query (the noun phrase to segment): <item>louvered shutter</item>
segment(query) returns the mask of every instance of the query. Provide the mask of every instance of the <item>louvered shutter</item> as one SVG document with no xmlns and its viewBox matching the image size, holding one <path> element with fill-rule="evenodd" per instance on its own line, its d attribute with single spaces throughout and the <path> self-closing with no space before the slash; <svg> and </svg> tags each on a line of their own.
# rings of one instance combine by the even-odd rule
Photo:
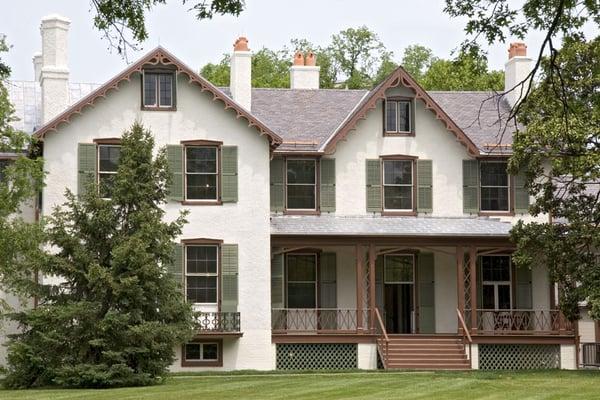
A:
<svg viewBox="0 0 600 400">
<path fill-rule="evenodd" d="M 515 275 L 516 289 L 515 298 L 516 302 L 515 309 L 532 309 L 532 271 L 528 268 L 515 268 Z"/>
<path fill-rule="evenodd" d="M 514 209 L 516 213 L 528 213 L 529 209 L 529 195 L 528 191 L 525 187 L 525 177 L 524 173 L 520 173 L 514 177 L 514 192 L 515 198 Z"/>
<path fill-rule="evenodd" d="M 376 307 L 378 308 L 382 318 L 385 318 L 384 313 L 384 255 L 379 255 L 376 259 L 376 266 L 375 270 L 376 274 Z"/>
<path fill-rule="evenodd" d="M 222 244 L 221 249 L 221 311 L 226 312 L 236 312 L 238 305 L 238 266 L 239 260 L 238 244 Z"/>
<path fill-rule="evenodd" d="M 320 162 L 320 211 L 325 212 L 334 212 L 336 205 L 336 196 L 335 173 L 335 159 L 327 159 L 323 158 Z"/>
<path fill-rule="evenodd" d="M 171 182 L 169 186 L 169 199 L 175 201 L 183 201 L 184 197 L 184 188 L 183 165 L 183 146 L 179 145 L 167 145 L 167 156 L 170 174 L 171 174 Z"/>
<path fill-rule="evenodd" d="M 271 263 L 271 304 L 273 309 L 281 309 L 285 307 L 284 290 L 284 254 L 276 254 L 272 256 Z"/>
<path fill-rule="evenodd" d="M 183 286 L 183 275 L 185 266 L 184 263 L 184 247 L 180 244 L 174 244 L 173 251 L 172 261 L 167 267 L 167 271 L 173 278 L 176 283 L 178 288 L 181 290 L 182 294 L 184 293 Z"/>
<path fill-rule="evenodd" d="M 379 159 L 366 159 L 366 204 L 367 212 L 380 212 L 382 209 L 382 198 L 381 175 L 381 163 Z"/>
<path fill-rule="evenodd" d="M 222 202 L 226 203 L 231 202 L 238 202 L 238 151 L 237 146 L 223 146 L 221 150 L 221 158 L 222 156 L 221 164 L 222 168 L 221 173 L 222 184 L 221 189 L 221 194 Z"/>
<path fill-rule="evenodd" d="M 276 212 L 283 212 L 285 207 L 284 190 L 284 167 L 285 163 L 283 158 L 275 158 L 271 160 L 270 169 L 270 199 L 271 211 Z"/>
<path fill-rule="evenodd" d="M 477 160 L 463 160 L 463 212 L 467 214 L 474 214 L 479 212 L 479 164 Z"/>
<path fill-rule="evenodd" d="M 418 268 L 417 275 L 418 279 L 419 309 L 419 333 L 435 333 L 435 296 L 434 273 L 434 253 L 420 253 L 418 256 Z"/>
<path fill-rule="evenodd" d="M 418 192 L 417 203 L 417 212 L 431 213 L 433 211 L 432 188 L 433 179 L 432 178 L 432 160 L 417 160 L 417 188 Z"/>
<path fill-rule="evenodd" d="M 337 329 L 337 313 L 335 309 L 337 308 L 337 288 L 336 253 L 329 252 L 327 253 L 322 253 L 320 259 L 320 265 L 318 266 L 319 278 L 319 308 L 324 309 L 320 311 L 319 322 L 319 329 L 332 330 Z"/>
<path fill-rule="evenodd" d="M 97 146 L 94 144 L 79 143 L 78 146 L 78 195 L 81 196 L 85 195 L 88 189 L 90 189 L 96 180 L 97 156 Z"/>
</svg>

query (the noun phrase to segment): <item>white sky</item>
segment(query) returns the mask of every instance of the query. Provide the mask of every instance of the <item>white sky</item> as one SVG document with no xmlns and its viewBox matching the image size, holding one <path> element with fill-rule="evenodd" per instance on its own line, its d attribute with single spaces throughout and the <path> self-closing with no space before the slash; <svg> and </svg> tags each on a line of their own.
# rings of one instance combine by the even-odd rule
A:
<svg viewBox="0 0 600 400">
<path fill-rule="evenodd" d="M 316 44 L 329 44 L 331 35 L 349 27 L 365 25 L 377 33 L 388 49 L 394 52 L 394 59 L 399 62 L 405 47 L 411 44 L 421 44 L 430 48 L 438 57 L 448 57 L 464 38 L 464 21 L 453 19 L 443 13 L 444 0 L 422 0 L 418 2 L 403 0 L 302 0 L 298 1 L 280 0 L 246 0 L 247 8 L 239 17 L 217 17 L 212 20 L 197 21 L 181 0 L 168 0 L 169 5 L 156 7 L 146 18 L 150 37 L 142 46 L 144 50 L 138 54 L 130 53 L 130 63 L 159 43 L 195 70 L 206 63 L 219 61 L 223 53 L 231 51 L 234 40 L 241 35 L 247 35 L 251 49 L 256 50 L 262 47 L 277 49 L 289 43 L 290 38 L 305 38 Z M 108 49 L 108 43 L 93 26 L 89 0 L 19 0 L 8 2 L 0 15 L 0 34 L 5 34 L 12 48 L 5 58 L 12 69 L 12 80 L 33 80 L 32 54 L 42 49 L 39 28 L 41 17 L 58 12 L 72 20 L 69 36 L 69 62 L 71 81 L 103 83 L 123 69 L 127 64 L 115 51 Z M 491 69 L 502 69 L 507 56 L 507 44 L 498 44 L 488 49 Z M 542 39 L 541 33 L 533 33 L 526 39 L 531 56 Z"/>
</svg>

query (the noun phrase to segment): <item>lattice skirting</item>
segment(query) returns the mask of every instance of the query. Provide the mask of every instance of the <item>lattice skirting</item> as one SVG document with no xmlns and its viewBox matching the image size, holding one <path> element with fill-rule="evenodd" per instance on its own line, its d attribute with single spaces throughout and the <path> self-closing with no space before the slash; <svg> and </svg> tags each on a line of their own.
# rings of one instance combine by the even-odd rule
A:
<svg viewBox="0 0 600 400">
<path fill-rule="evenodd" d="M 499 370 L 532 369 L 555 369 L 560 368 L 560 345 L 528 344 L 479 344 L 479 368 L 485 370 Z"/>
<path fill-rule="evenodd" d="M 276 368 L 280 370 L 312 370 L 335 369 L 356 369 L 358 365 L 357 344 L 308 344 L 276 344 Z"/>
</svg>

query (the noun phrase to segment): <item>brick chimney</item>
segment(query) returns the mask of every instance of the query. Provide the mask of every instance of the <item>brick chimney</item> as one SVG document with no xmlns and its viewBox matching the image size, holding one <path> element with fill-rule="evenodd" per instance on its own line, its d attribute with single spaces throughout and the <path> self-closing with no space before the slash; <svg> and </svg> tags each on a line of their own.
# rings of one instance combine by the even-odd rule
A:
<svg viewBox="0 0 600 400">
<path fill-rule="evenodd" d="M 232 97 L 235 101 L 249 111 L 251 110 L 251 62 L 252 54 L 248 46 L 248 41 L 246 37 L 239 37 L 234 44 L 234 49 L 231 57 L 230 72 L 230 89 Z"/>
<path fill-rule="evenodd" d="M 42 18 L 40 28 L 42 39 L 42 45 L 41 68 L 40 67 L 38 57 L 34 56 L 34 71 L 37 75 L 37 68 L 39 68 L 39 79 L 42 91 L 42 123 L 46 123 L 66 109 L 70 102 L 69 86 L 68 51 L 68 33 L 70 22 L 69 18 L 54 14 Z"/>
<path fill-rule="evenodd" d="M 294 55 L 293 65 L 290 69 L 290 85 L 291 89 L 319 89 L 319 77 L 320 67 L 316 66 L 316 57 L 313 52 L 309 52 L 305 55 L 298 51 Z"/>
<path fill-rule="evenodd" d="M 521 83 L 531 71 L 533 66 L 533 60 L 527 56 L 527 47 L 525 43 L 519 42 L 515 42 L 510 44 L 508 52 L 508 60 L 505 65 L 505 92 L 509 92 L 505 96 L 511 107 L 516 106 L 527 90 L 530 81 L 521 84 Z"/>
</svg>

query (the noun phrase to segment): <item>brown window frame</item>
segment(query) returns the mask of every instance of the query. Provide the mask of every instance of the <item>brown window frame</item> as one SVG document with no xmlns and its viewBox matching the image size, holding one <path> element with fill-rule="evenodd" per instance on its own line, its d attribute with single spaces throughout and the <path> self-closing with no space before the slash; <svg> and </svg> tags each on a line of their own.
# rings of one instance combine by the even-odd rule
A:
<svg viewBox="0 0 600 400">
<path fill-rule="evenodd" d="M 222 205 L 221 187 L 222 185 L 222 148 L 223 142 L 219 141 L 205 140 L 189 140 L 180 142 L 183 148 L 183 200 L 181 203 L 184 205 Z M 187 183 L 188 178 L 187 165 L 187 153 L 186 149 L 189 147 L 197 147 L 216 148 L 216 166 L 217 170 L 215 174 L 216 176 L 216 199 L 188 199 L 187 192 L 188 194 Z"/>
<path fill-rule="evenodd" d="M 182 345 L 181 352 L 181 367 L 223 367 L 223 339 L 219 338 L 213 339 L 193 339 Z M 217 353 L 217 360 L 186 360 L 186 344 L 197 344 L 201 345 L 208 344 L 217 344 L 218 348 Z"/>
<path fill-rule="evenodd" d="M 508 199 L 507 197 L 508 205 L 507 210 L 482 210 L 482 195 L 481 191 L 482 187 L 482 180 L 481 167 L 483 163 L 504 163 L 508 166 L 508 160 L 504 158 L 489 158 L 485 159 L 479 159 L 479 169 L 478 173 L 479 177 L 478 187 L 479 205 L 479 216 L 515 216 L 514 207 L 514 176 L 510 175 L 507 169 Z"/>
<path fill-rule="evenodd" d="M 384 136 L 415 136 L 415 101 L 413 97 L 397 96 L 385 98 L 383 104 L 383 126 L 382 128 Z M 409 105 L 409 131 L 398 130 L 398 104 L 396 104 L 396 130 L 390 132 L 387 128 L 387 106 L 388 102 L 396 102 L 394 103 L 407 102 Z"/>
<path fill-rule="evenodd" d="M 160 68 L 145 68 L 142 70 L 141 85 L 141 109 L 145 111 L 176 111 L 176 96 L 177 92 L 176 88 L 177 74 L 174 69 Z M 160 75 L 170 75 L 172 80 L 171 95 L 171 104 L 167 106 L 160 106 Z M 158 75 L 155 86 L 155 97 L 156 103 L 152 105 L 145 105 L 145 86 L 146 74 Z"/>
<path fill-rule="evenodd" d="M 320 215 L 320 157 L 300 156 L 286 156 L 284 159 L 284 214 L 293 215 Z M 288 160 L 313 160 L 315 164 L 315 209 L 304 209 L 288 208 Z"/>
<path fill-rule="evenodd" d="M 301 250 L 289 252 L 285 254 L 285 304 L 286 308 L 290 308 L 289 305 L 289 277 L 288 270 L 289 264 L 288 260 L 289 256 L 314 256 L 315 262 L 315 278 L 314 282 L 315 290 L 315 310 L 320 308 L 319 305 L 320 301 L 319 296 L 319 280 L 320 252 L 318 251 Z M 295 310 L 302 309 L 311 309 L 309 308 L 291 308 Z M 302 281 L 291 281 L 294 282 L 304 282 Z"/>
<path fill-rule="evenodd" d="M 96 146 L 96 169 L 95 174 L 96 174 L 95 178 L 98 194 L 100 194 L 100 176 L 101 172 L 100 169 L 100 147 L 103 146 L 113 147 L 117 147 L 121 148 L 122 146 L 120 138 L 98 138 L 93 140 L 93 142 Z M 116 172 L 102 172 L 105 174 L 116 174 Z M 103 199 L 109 200 L 109 197 L 103 197 Z"/>
<path fill-rule="evenodd" d="M 403 155 L 385 155 L 380 157 L 381 169 L 381 213 L 382 216 L 417 216 L 417 179 L 416 162 L 419 158 L 417 156 Z M 411 161 L 412 175 L 412 209 L 401 210 L 387 209 L 385 207 L 385 161 Z"/>
<path fill-rule="evenodd" d="M 221 253 L 222 251 L 221 246 L 223 242 L 221 240 L 207 239 L 187 239 L 181 241 L 183 246 L 184 266 L 183 274 L 184 286 L 184 297 L 186 302 L 193 305 L 204 306 L 217 306 L 217 311 L 221 311 L 221 300 L 220 296 L 221 292 L 220 282 L 221 274 L 221 264 L 222 260 Z M 216 276 L 216 302 L 202 303 L 190 302 L 187 295 L 188 287 L 187 282 L 188 274 L 187 270 L 188 266 L 187 247 L 216 247 L 217 262 L 216 273 L 205 274 L 199 273 L 192 274 L 191 276 Z"/>
</svg>

